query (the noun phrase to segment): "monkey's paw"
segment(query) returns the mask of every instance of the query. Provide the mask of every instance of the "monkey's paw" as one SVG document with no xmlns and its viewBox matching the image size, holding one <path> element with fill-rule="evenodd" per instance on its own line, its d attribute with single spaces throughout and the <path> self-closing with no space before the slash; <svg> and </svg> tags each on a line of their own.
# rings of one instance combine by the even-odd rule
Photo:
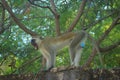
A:
<svg viewBox="0 0 120 80">
<path fill-rule="evenodd" d="M 64 66 L 60 66 L 62 67 L 53 68 L 49 71 L 53 72 L 58 72 L 67 70 L 68 67 Z"/>
<path fill-rule="evenodd" d="M 49 71 L 52 72 L 57 72 L 57 68 L 53 68 Z"/>
</svg>

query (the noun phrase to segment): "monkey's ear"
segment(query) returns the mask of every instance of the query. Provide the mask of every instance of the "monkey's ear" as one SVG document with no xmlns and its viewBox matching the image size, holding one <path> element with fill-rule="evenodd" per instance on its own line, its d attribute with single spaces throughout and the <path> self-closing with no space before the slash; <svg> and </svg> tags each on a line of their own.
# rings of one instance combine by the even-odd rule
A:
<svg viewBox="0 0 120 80">
<path fill-rule="evenodd" d="M 42 41 L 44 38 L 40 36 L 41 37 L 39 37 Z"/>
</svg>

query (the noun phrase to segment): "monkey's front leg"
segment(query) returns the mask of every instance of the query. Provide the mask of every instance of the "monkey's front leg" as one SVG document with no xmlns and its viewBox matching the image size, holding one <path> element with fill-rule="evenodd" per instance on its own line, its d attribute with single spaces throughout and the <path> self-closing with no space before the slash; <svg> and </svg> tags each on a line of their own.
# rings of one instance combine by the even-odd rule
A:
<svg viewBox="0 0 120 80">
<path fill-rule="evenodd" d="M 50 71 L 53 67 L 54 68 L 56 60 L 56 51 L 55 51 L 51 49 L 52 50 L 48 52 L 50 52 L 50 59 L 52 60 L 49 60 L 50 62 L 49 61 L 50 65 L 49 69 Z"/>
<path fill-rule="evenodd" d="M 81 57 L 83 49 L 84 48 L 81 48 L 77 50 L 75 55 L 74 62 L 74 66 L 78 67 L 79 65 L 79 64 Z"/>
<path fill-rule="evenodd" d="M 74 64 L 75 52 L 75 51 L 74 47 L 70 45 L 69 49 L 70 61 L 72 67 Z"/>
<path fill-rule="evenodd" d="M 41 52 L 44 58 L 45 58 L 46 66 L 46 71 L 49 70 L 50 70 L 51 66 L 51 61 L 52 63 L 51 59 L 51 56 L 49 52 L 44 48 L 45 49 L 41 49 Z"/>
<path fill-rule="evenodd" d="M 42 69 L 41 70 L 45 69 L 46 65 L 46 60 L 42 55 Z"/>
<path fill-rule="evenodd" d="M 45 72 L 49 71 L 54 67 L 52 66 L 51 65 L 51 60 L 48 60 L 51 58 L 47 59 L 43 58 L 45 59 L 43 59 L 46 64 L 46 66 L 44 63 L 43 67 L 44 66 L 41 70 L 41 71 L 45 71 Z"/>
<path fill-rule="evenodd" d="M 50 71 L 52 67 L 53 68 L 52 64 L 51 66 L 51 58 L 49 57 L 46 62 L 46 70 Z"/>
</svg>

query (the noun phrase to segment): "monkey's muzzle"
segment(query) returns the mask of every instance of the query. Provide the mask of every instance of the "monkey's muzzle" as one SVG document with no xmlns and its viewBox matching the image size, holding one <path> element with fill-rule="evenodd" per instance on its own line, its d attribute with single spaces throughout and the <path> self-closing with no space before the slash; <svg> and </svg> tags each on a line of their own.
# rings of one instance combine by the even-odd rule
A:
<svg viewBox="0 0 120 80">
<path fill-rule="evenodd" d="M 32 38 L 31 43 L 34 47 L 34 48 L 38 50 L 38 46 L 35 39 L 33 39 Z"/>
</svg>

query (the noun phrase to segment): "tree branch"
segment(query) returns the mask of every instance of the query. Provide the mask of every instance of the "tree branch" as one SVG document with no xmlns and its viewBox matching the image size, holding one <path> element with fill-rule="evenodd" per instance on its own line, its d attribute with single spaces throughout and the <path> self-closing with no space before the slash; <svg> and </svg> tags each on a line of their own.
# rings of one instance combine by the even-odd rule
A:
<svg viewBox="0 0 120 80">
<path fill-rule="evenodd" d="M 98 42 L 98 44 L 100 44 L 110 32 L 115 26 L 119 20 L 120 18 L 120 16 L 118 16 L 112 23 L 110 26 L 99 39 Z"/>
<path fill-rule="evenodd" d="M 38 35 L 38 34 L 32 31 L 25 27 L 26 26 L 19 21 L 19 20 L 14 14 L 7 3 L 6 0 L 1 0 L 3 5 L 4 5 L 5 8 L 9 13 L 17 25 L 28 34 L 30 34 L 32 36 Z"/>
<path fill-rule="evenodd" d="M 57 12 L 56 7 L 54 3 L 54 0 L 50 0 L 50 1 L 52 8 L 51 8 L 55 17 L 56 30 L 57 35 L 58 37 L 61 33 L 60 32 L 60 24 L 59 20 L 60 16 Z"/>
<path fill-rule="evenodd" d="M 105 52 L 110 51 L 115 48 L 119 46 L 120 45 L 120 41 L 117 42 L 109 46 L 103 48 L 99 47 L 100 51 L 101 52 Z"/>
<path fill-rule="evenodd" d="M 25 68 L 27 64 L 28 65 L 29 65 L 38 59 L 40 59 L 41 56 L 37 56 L 33 58 L 32 59 L 27 61 L 20 66 L 17 70 L 21 71 L 22 72 L 21 70 Z M 16 72 L 16 70 L 12 72 L 12 73 Z"/>
<path fill-rule="evenodd" d="M 33 5 L 37 6 L 38 7 L 45 8 L 49 8 L 49 6 L 41 6 L 39 5 L 34 3 L 35 0 L 28 0 L 30 4 L 31 3 Z"/>
<path fill-rule="evenodd" d="M 102 21 L 106 19 L 116 13 L 114 12 L 112 12 L 112 13 L 100 19 L 93 22 L 86 26 L 84 27 L 88 29 L 89 28 L 96 25 L 97 24 Z"/>
<path fill-rule="evenodd" d="M 84 7 L 85 9 L 85 5 L 87 1 L 88 0 L 82 0 L 82 2 L 79 8 L 78 13 L 76 17 L 73 21 L 68 30 L 68 32 L 72 31 L 73 29 L 76 25 L 83 13 Z"/>
<path fill-rule="evenodd" d="M 93 47 L 91 54 L 88 59 L 87 59 L 85 63 L 82 67 L 85 68 L 90 67 L 90 65 L 95 56 L 97 52 L 98 51 L 94 48 L 96 47 Z"/>
<path fill-rule="evenodd" d="M 0 34 L 4 32 L 5 30 L 3 26 L 4 26 L 5 13 L 5 10 L 3 5 L 1 3 L 2 11 L 2 15 L 1 13 L 2 16 L 0 22 Z"/>
<path fill-rule="evenodd" d="M 5 9 L 3 5 L 4 4 L 1 4 L 2 10 L 2 15 L 1 13 L 2 17 L 0 23 L 0 34 L 2 34 L 5 30 L 10 29 L 8 28 L 12 25 L 12 21 L 10 19 L 10 23 L 9 21 L 8 25 L 4 25 L 5 17 Z M 9 18 L 8 17 L 8 19 L 9 19 Z M 7 20 L 7 19 L 6 18 L 6 20 Z"/>
</svg>

